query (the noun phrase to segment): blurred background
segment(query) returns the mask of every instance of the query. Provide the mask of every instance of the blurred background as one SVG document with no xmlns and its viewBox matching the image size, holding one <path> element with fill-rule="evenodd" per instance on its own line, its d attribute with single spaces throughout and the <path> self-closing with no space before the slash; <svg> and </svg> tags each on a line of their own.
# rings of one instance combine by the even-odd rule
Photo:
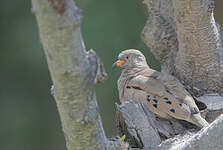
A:
<svg viewBox="0 0 223 150">
<path fill-rule="evenodd" d="M 50 94 L 51 81 L 48 70 L 43 50 L 39 40 L 39 36 L 37 24 L 34 16 L 31 12 L 31 0 L 2 0 L 0 3 L 0 88 L 0 150 L 65 150 L 65 143 L 61 128 L 59 117 L 54 99 Z M 102 118 L 104 128 L 108 137 L 116 135 L 114 117 L 115 119 L 115 102 L 119 103 L 118 94 L 116 84 L 118 78 L 120 74 L 120 70 L 111 70 L 111 65 L 116 59 L 119 52 L 125 49 L 132 48 L 140 49 L 146 56 L 151 67 L 160 71 L 160 65 L 150 53 L 148 47 L 144 44 L 140 38 L 140 33 L 146 21 L 145 9 L 140 0 L 77 0 L 77 5 L 83 9 L 83 16 L 82 33 L 87 49 L 93 48 L 101 58 L 105 64 L 105 68 L 109 76 L 109 79 L 96 87 L 97 97 Z M 219 0 L 215 0 L 215 18 L 219 24 L 223 24 L 223 1 Z"/>
</svg>

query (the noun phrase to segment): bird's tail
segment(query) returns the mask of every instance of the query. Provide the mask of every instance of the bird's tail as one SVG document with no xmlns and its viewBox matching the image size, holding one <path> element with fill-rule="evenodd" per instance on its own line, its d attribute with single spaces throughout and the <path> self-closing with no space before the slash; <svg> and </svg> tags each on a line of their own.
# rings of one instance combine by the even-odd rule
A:
<svg viewBox="0 0 223 150">
<path fill-rule="evenodd" d="M 190 120 L 191 118 L 190 122 L 194 123 L 196 125 L 201 128 L 208 126 L 209 124 L 205 119 L 201 117 L 200 113 L 196 114 L 191 115 Z"/>
</svg>

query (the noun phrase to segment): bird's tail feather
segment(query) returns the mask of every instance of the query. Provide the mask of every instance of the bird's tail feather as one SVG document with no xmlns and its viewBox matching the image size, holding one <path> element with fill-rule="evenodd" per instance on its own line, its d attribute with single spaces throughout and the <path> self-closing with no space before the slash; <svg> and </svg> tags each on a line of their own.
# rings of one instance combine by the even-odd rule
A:
<svg viewBox="0 0 223 150">
<path fill-rule="evenodd" d="M 205 119 L 201 117 L 200 113 L 196 114 L 191 115 L 191 119 L 190 117 L 192 123 L 193 123 L 199 127 L 202 128 L 208 126 L 209 124 Z"/>
</svg>

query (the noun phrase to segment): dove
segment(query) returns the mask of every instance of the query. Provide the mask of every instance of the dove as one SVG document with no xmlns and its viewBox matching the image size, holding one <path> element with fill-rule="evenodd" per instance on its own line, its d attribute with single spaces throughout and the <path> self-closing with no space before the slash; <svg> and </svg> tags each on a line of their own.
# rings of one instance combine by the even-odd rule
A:
<svg viewBox="0 0 223 150">
<path fill-rule="evenodd" d="M 118 60 L 113 64 L 113 67 L 121 67 L 122 71 L 117 83 L 118 85 L 119 98 L 122 103 L 126 101 L 133 100 L 138 100 L 146 104 L 150 111 L 156 114 L 159 118 L 169 119 L 173 118 L 187 121 L 201 128 L 210 125 L 205 119 L 201 117 L 200 112 L 192 96 L 186 90 L 179 80 L 172 76 L 152 69 L 148 65 L 145 56 L 138 50 L 132 49 L 122 51 L 118 56 Z"/>
</svg>

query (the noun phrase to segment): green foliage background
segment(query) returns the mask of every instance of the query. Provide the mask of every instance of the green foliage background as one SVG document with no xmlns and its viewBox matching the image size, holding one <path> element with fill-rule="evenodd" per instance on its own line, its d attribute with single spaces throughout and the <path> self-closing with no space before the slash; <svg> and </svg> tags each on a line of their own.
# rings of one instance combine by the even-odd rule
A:
<svg viewBox="0 0 223 150">
<path fill-rule="evenodd" d="M 0 3 L 0 87 L 0 150 L 65 150 L 65 143 L 55 102 L 50 93 L 51 82 L 43 50 L 39 38 L 38 29 L 35 17 L 31 12 L 31 0 L 2 0 Z M 103 60 L 109 79 L 96 87 L 97 97 L 99 107 L 102 117 L 103 123 L 107 136 L 111 136 L 115 135 L 115 124 L 114 120 L 115 114 L 115 102 L 119 102 L 118 97 L 118 93 L 116 89 L 116 82 L 120 74 L 120 70 L 111 70 L 111 65 L 116 59 L 119 52 L 125 49 L 132 48 L 140 49 L 146 56 L 151 67 L 155 69 L 160 70 L 159 64 L 149 52 L 148 48 L 140 38 L 140 33 L 146 21 L 145 9 L 140 0 L 77 0 L 78 6 L 83 9 L 83 18 L 82 31 L 85 44 L 87 49 L 93 48 Z M 221 0 L 216 0 L 217 13 L 216 17 L 219 22 L 223 21 Z"/>
</svg>

